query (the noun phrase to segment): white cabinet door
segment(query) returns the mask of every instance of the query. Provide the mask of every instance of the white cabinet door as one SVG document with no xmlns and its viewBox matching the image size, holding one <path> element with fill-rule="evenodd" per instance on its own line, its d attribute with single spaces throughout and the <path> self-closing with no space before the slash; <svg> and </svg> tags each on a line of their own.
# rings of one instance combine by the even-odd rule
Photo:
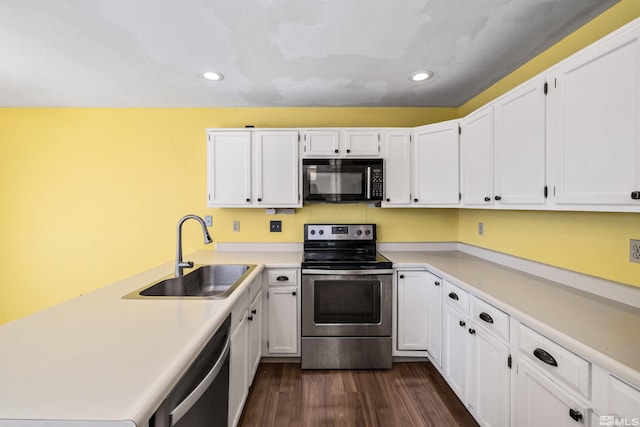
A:
<svg viewBox="0 0 640 427">
<path fill-rule="evenodd" d="M 258 205 L 268 207 L 298 207 L 302 205 L 301 199 L 299 195 L 299 169 L 298 146 L 298 131 L 284 131 L 255 131 L 252 136 L 252 146 L 254 161 L 253 202 Z"/>
<path fill-rule="evenodd" d="M 467 328 L 468 320 L 467 316 L 462 314 L 450 305 L 445 304 L 444 310 L 443 341 L 444 341 L 443 362 L 444 376 L 452 389 L 462 402 L 467 402 L 467 382 L 469 354 L 469 344 Z"/>
<path fill-rule="evenodd" d="M 427 277 L 427 272 L 423 271 L 397 271 L 397 296 L 398 300 L 397 321 L 397 344 L 398 350 L 427 350 L 428 340 L 428 314 L 426 309 L 429 303 L 428 299 L 429 297 Z"/>
<path fill-rule="evenodd" d="M 419 127 L 414 130 L 413 147 L 412 188 L 413 205 L 418 206 L 440 205 L 455 206 L 459 204 L 459 123 L 457 119 L 450 121 Z"/>
<path fill-rule="evenodd" d="M 498 205 L 539 205 L 545 203 L 545 107 L 544 78 L 538 77 L 523 84 L 499 99 L 494 103 L 495 119 L 495 190 L 494 199 Z"/>
<path fill-rule="evenodd" d="M 625 30 L 602 40 L 564 61 L 549 73 L 548 116 L 548 150 L 549 184 L 556 205 L 591 205 L 628 206 L 633 211 L 640 211 L 640 199 L 632 200 L 632 192 L 640 191 L 640 24 L 636 23 Z"/>
<path fill-rule="evenodd" d="M 298 353 L 299 321 L 298 310 L 298 301 L 299 295 L 297 286 L 283 286 L 281 287 L 269 287 L 268 292 L 269 319 L 268 324 L 268 345 L 269 353 L 274 354 L 293 354 Z"/>
<path fill-rule="evenodd" d="M 472 357 L 470 369 L 469 406 L 480 424 L 487 427 L 508 427 L 510 422 L 510 370 L 509 346 L 491 335 L 480 327 L 472 325 L 470 337 L 470 353 Z"/>
<path fill-rule="evenodd" d="M 462 130 L 460 142 L 461 148 L 461 155 L 462 201 L 464 205 L 492 205 L 494 193 L 494 116 L 493 103 L 465 117 L 461 124 Z"/>
<path fill-rule="evenodd" d="M 230 426 L 236 426 L 240 418 L 245 401 L 248 394 L 249 374 L 249 328 L 247 316 L 247 310 L 243 310 L 240 322 L 237 325 L 231 336 L 229 386 L 229 418 Z"/>
<path fill-rule="evenodd" d="M 343 134 L 344 136 L 343 140 L 344 142 L 341 152 L 345 157 L 378 157 L 380 154 L 380 130 L 370 129 L 365 130 L 345 130 Z"/>
<path fill-rule="evenodd" d="M 544 426 L 565 427 L 588 426 L 589 408 L 561 387 L 549 379 L 537 369 L 524 360 L 519 360 L 517 367 L 517 393 L 515 397 L 516 407 L 516 421 L 514 425 L 521 427 L 537 427 Z"/>
<path fill-rule="evenodd" d="M 251 204 L 251 132 L 208 132 L 207 163 L 208 207 L 227 206 L 246 206 Z"/>
<path fill-rule="evenodd" d="M 382 203 L 382 207 L 410 206 L 411 202 L 411 131 L 407 130 L 389 130 L 384 132 L 383 142 L 384 148 L 384 175 L 385 195 Z"/>
<path fill-rule="evenodd" d="M 262 351 L 262 291 L 259 291 L 254 300 L 249 307 L 248 317 L 249 323 L 249 346 L 248 375 L 248 381 L 247 388 L 251 385 L 261 359 Z"/>
<path fill-rule="evenodd" d="M 340 145 L 339 130 L 306 130 L 303 135 L 304 143 L 304 157 L 337 157 L 340 152 Z"/>
<path fill-rule="evenodd" d="M 427 272 L 427 277 L 428 301 L 426 307 L 428 319 L 427 349 L 432 360 L 438 367 L 442 367 L 442 279 L 439 277 Z"/>
</svg>

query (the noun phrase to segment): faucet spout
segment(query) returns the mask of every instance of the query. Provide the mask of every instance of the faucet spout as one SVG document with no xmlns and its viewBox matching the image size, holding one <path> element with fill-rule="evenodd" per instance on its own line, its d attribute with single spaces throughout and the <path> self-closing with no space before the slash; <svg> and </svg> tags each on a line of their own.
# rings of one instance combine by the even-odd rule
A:
<svg viewBox="0 0 640 427">
<path fill-rule="evenodd" d="M 194 215 L 186 215 L 179 220 L 177 225 L 176 248 L 175 277 L 183 277 L 183 268 L 189 268 L 193 267 L 193 262 L 189 261 L 182 261 L 182 227 L 183 223 L 190 219 L 193 219 L 199 222 L 202 228 L 205 244 L 211 244 L 213 241 L 207 229 L 206 224 L 201 217 Z"/>
</svg>

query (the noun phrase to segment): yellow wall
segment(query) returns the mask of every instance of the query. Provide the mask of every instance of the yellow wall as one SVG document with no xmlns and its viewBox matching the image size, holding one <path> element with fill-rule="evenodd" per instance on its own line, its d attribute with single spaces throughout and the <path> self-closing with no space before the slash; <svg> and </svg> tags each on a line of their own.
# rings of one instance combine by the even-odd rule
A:
<svg viewBox="0 0 640 427">
<path fill-rule="evenodd" d="M 343 218 L 358 221 L 385 222 L 380 240 L 389 240 L 391 235 L 408 240 L 454 241 L 457 237 L 457 216 L 454 211 L 393 210 L 381 212 L 358 205 L 333 207 L 317 206 L 306 208 L 296 215 L 282 216 L 284 231 L 280 234 L 267 233 L 269 220 L 279 216 L 267 216 L 263 209 L 240 210 L 206 209 L 205 127 L 242 127 L 247 124 L 266 127 L 329 126 L 413 126 L 450 119 L 456 116 L 458 109 L 401 108 L 232 109 L 0 109 L 0 232 L 2 247 L 0 270 L 0 324 L 71 298 L 173 259 L 175 244 L 175 227 L 178 219 L 188 213 L 214 216 L 214 225 L 211 231 L 216 241 L 301 241 L 302 223 Z M 185 254 L 203 247 L 199 227 L 188 222 L 185 226 Z M 241 220 L 241 232 L 231 234 L 231 220 Z M 416 232 L 400 229 L 399 224 L 411 226 Z"/>
<path fill-rule="evenodd" d="M 173 259 L 176 221 L 186 213 L 214 216 L 213 235 L 217 241 L 300 241 L 303 223 L 330 221 L 374 222 L 380 224 L 380 241 L 461 241 L 638 286 L 640 282 L 638 265 L 623 261 L 628 238 L 640 238 L 640 215 L 548 212 L 509 212 L 429 209 L 371 209 L 361 205 L 340 206 L 328 205 L 308 206 L 293 215 L 265 215 L 264 210 L 212 209 L 205 208 L 205 127 L 242 127 L 249 124 L 258 127 L 348 126 L 417 126 L 462 116 L 609 32 L 640 15 L 640 1 L 623 0 L 605 14 L 458 109 L 400 108 L 130 109 L 0 109 L 0 240 L 3 247 L 0 268 L 0 323 L 10 321 Z M 185 225 L 185 254 L 203 247 L 197 225 Z M 282 234 L 267 232 L 269 219 L 283 219 Z M 479 220 L 486 224 L 486 234 L 481 239 L 475 232 Z M 241 232 L 231 233 L 231 221 L 241 220 Z"/>
<path fill-rule="evenodd" d="M 640 286 L 640 264 L 628 262 L 629 250 L 629 239 L 640 239 L 640 214 L 602 213 L 459 210 L 459 241 L 471 244 L 632 285 Z M 640 0 L 622 0 L 621 2 L 488 89 L 461 107 L 459 116 L 464 116 L 549 67 L 640 16 Z M 485 222 L 485 236 L 479 236 L 477 232 L 477 222 Z"/>
</svg>

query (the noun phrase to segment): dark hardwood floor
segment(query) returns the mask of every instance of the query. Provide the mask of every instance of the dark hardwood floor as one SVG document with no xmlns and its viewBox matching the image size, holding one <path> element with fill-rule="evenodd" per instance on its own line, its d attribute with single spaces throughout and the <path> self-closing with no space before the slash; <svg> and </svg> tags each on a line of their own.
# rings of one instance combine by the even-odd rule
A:
<svg viewBox="0 0 640 427">
<path fill-rule="evenodd" d="M 416 426 L 443 427 L 474 426 L 478 425 L 432 365 L 425 362 L 415 363 L 395 363 L 392 370 L 301 370 L 299 364 L 281 364 L 269 363 L 260 365 L 244 409 L 239 425 L 243 427 L 292 426 L 308 427 L 317 426 L 345 426 L 412 427 Z"/>
</svg>

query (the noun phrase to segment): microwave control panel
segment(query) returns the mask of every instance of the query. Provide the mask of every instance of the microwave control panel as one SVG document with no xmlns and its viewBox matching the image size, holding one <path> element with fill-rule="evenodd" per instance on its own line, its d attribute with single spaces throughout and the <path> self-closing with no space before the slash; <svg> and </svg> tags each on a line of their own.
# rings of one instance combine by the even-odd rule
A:
<svg viewBox="0 0 640 427">
<path fill-rule="evenodd" d="M 373 168 L 371 172 L 371 197 L 374 199 L 381 199 L 383 196 L 383 172 L 381 168 Z"/>
</svg>

